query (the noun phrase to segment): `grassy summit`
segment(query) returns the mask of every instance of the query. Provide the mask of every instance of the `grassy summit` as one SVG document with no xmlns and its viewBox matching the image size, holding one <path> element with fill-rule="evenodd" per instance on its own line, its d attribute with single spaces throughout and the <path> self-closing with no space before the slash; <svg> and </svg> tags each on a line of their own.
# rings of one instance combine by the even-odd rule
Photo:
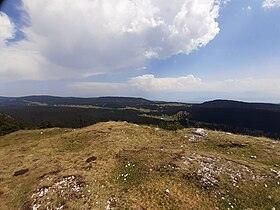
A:
<svg viewBox="0 0 280 210">
<path fill-rule="evenodd" d="M 178 131 L 167 131 L 153 127 L 143 126 L 121 122 L 107 122 L 77 130 L 69 129 L 54 129 L 19 131 L 0 137 L 0 209 L 114 209 L 172 209 L 176 210 L 185 209 L 280 209 L 280 143 L 269 139 L 235 135 L 228 133 L 206 130 L 186 129 Z"/>
</svg>

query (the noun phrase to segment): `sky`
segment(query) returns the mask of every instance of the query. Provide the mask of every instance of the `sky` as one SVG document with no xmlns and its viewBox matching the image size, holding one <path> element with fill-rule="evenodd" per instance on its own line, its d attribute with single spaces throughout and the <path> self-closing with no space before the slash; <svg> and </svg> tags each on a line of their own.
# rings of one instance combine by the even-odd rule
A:
<svg viewBox="0 0 280 210">
<path fill-rule="evenodd" d="M 216 99 L 226 99 L 256 102 L 280 103 L 280 0 L 172 0 L 172 4 L 167 0 L 82 0 L 6 0 L 0 10 L 0 96 L 48 95 L 86 97 L 107 96 L 121 96 L 142 97 L 155 100 L 190 102 L 201 102 Z"/>
</svg>

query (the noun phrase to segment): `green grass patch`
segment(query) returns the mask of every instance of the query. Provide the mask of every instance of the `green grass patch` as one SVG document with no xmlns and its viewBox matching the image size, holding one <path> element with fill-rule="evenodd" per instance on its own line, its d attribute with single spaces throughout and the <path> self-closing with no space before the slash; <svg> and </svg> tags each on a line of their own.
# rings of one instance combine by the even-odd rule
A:
<svg viewBox="0 0 280 210">
<path fill-rule="evenodd" d="M 116 171 L 116 178 L 119 184 L 126 187 L 132 187 L 136 184 L 138 184 L 143 181 L 143 180 L 145 176 L 144 168 L 144 164 L 140 161 L 130 160 L 122 160 L 118 163 Z"/>
</svg>

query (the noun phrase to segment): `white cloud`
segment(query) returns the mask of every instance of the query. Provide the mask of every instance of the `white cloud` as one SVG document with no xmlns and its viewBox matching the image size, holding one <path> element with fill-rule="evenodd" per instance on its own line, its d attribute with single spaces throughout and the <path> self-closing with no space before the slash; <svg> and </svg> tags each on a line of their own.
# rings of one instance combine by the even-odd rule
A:
<svg viewBox="0 0 280 210">
<path fill-rule="evenodd" d="M 280 0 L 265 0 L 262 5 L 263 8 L 267 8 L 268 9 L 280 7 Z"/>
<path fill-rule="evenodd" d="M 163 59 L 181 53 L 188 54 L 195 50 L 208 44 L 219 32 L 217 20 L 221 0 L 175 0 L 171 2 L 167 0 L 82 0 L 54 0 L 44 1 L 22 0 L 23 9 L 29 17 L 29 24 L 21 29 L 27 38 L 11 46 L 2 46 L 0 50 L 0 63 L 6 62 L 5 68 L 0 69 L 0 79 L 43 79 L 73 77 L 71 78 L 81 77 L 125 69 L 136 69 L 146 65 L 150 59 Z M 5 19 L 6 25 L 0 24 L 0 30 L 5 32 L 0 38 L 3 42 L 13 35 L 14 26 L 2 12 L 0 18 Z M 12 62 L 16 57 L 20 62 Z M 4 61 L 3 56 L 11 58 Z"/>
<path fill-rule="evenodd" d="M 15 34 L 15 29 L 13 24 L 10 20 L 9 18 L 5 13 L 1 12 L 0 13 L 0 47 L 3 47 L 6 41 L 7 40 L 13 38 Z"/>
<path fill-rule="evenodd" d="M 0 80 L 4 80 L 14 78 L 15 81 L 19 77 L 22 79 L 39 79 L 39 73 L 36 69 L 40 68 L 39 64 L 40 56 L 37 51 L 34 51 L 35 46 L 29 42 L 23 41 L 19 44 L 7 45 L 8 40 L 14 38 L 16 31 L 15 26 L 6 14 L 0 11 L 0 67 L 1 65 L 0 72 Z"/>
<path fill-rule="evenodd" d="M 230 2 L 232 1 L 230 0 L 224 0 L 223 2 L 225 5 L 229 3 Z"/>
<path fill-rule="evenodd" d="M 150 91 L 188 91 L 192 89 L 201 84 L 201 79 L 199 78 L 194 77 L 193 75 L 189 75 L 184 77 L 174 78 L 157 78 L 156 79 L 154 75 L 147 74 L 147 75 L 140 76 L 133 78 L 130 79 L 129 83 L 131 86 L 141 90 Z"/>
<path fill-rule="evenodd" d="M 149 59 L 156 58 L 160 57 L 159 56 L 158 52 L 154 51 L 146 51 L 145 53 L 144 51 L 144 56 Z"/>
<path fill-rule="evenodd" d="M 141 76 L 135 77 L 129 80 L 128 84 L 140 90 L 148 91 L 161 92 L 191 92 L 195 91 L 200 92 L 225 92 L 229 93 L 234 92 L 254 91 L 263 92 L 274 92 L 280 88 L 280 79 L 255 79 L 251 78 L 243 79 L 234 79 L 211 82 L 204 81 L 200 78 L 190 75 L 182 77 L 172 78 L 157 78 L 153 75 L 145 75 Z"/>
<path fill-rule="evenodd" d="M 246 7 L 242 7 L 242 10 L 245 11 L 251 11 L 252 9 L 252 7 L 250 5 Z"/>
<path fill-rule="evenodd" d="M 182 77 L 168 78 L 157 78 L 153 75 L 145 75 L 141 76 L 135 77 L 124 83 L 118 83 L 82 82 L 75 83 L 70 86 L 73 93 L 80 95 L 90 96 L 95 95 L 95 96 L 106 95 L 120 95 L 146 97 L 153 99 L 168 100 L 179 100 L 186 99 L 187 95 L 192 97 L 189 100 L 197 99 L 202 100 L 207 100 L 207 97 L 212 96 L 215 98 L 221 97 L 225 97 L 229 98 L 233 96 L 237 99 L 242 100 L 242 96 L 247 99 L 254 98 L 256 99 L 261 96 L 263 101 L 266 97 L 279 98 L 280 96 L 279 90 L 280 88 L 280 79 L 273 79 L 269 78 L 257 79 L 250 78 L 246 79 L 226 80 L 212 82 L 204 81 L 200 78 L 190 75 Z"/>
</svg>

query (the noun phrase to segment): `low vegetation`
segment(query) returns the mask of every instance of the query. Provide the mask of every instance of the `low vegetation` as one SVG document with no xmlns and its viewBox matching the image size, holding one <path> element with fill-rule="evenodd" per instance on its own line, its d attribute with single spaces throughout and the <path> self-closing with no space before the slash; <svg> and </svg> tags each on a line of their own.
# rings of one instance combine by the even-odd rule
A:
<svg viewBox="0 0 280 210">
<path fill-rule="evenodd" d="M 180 130 L 165 130 L 157 127 L 145 126 L 123 122 L 106 122 L 79 129 L 63 129 L 55 128 L 35 130 L 22 130 L 0 137 L 0 210 L 21 209 L 132 209 L 210 209 L 262 209 L 275 210 L 280 209 L 280 142 L 264 138 L 236 135 L 229 133 L 192 128 L 188 128 Z"/>
<path fill-rule="evenodd" d="M 0 136 L 16 131 L 21 129 L 24 128 L 24 124 L 19 121 L 8 115 L 0 113 Z"/>
</svg>

